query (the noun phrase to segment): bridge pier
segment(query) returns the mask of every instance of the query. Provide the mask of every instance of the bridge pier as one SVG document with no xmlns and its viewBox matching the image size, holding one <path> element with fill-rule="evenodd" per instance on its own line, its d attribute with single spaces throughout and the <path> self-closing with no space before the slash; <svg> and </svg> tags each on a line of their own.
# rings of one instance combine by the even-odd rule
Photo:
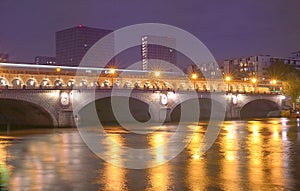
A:
<svg viewBox="0 0 300 191">
<path fill-rule="evenodd" d="M 149 109 L 151 117 L 151 120 L 154 122 L 162 123 L 163 122 L 170 122 L 171 120 L 171 109 L 167 107 L 163 107 L 155 105 L 150 105 Z"/>
<path fill-rule="evenodd" d="M 57 114 L 58 120 L 57 118 L 58 123 L 58 127 L 76 127 L 75 120 L 74 121 L 73 111 L 71 110 L 61 110 L 59 111 L 58 112 L 58 116 Z"/>
<path fill-rule="evenodd" d="M 240 119 L 240 110 L 241 108 L 231 103 L 228 103 L 226 109 L 226 113 L 225 115 L 226 119 Z"/>
<path fill-rule="evenodd" d="M 165 122 L 170 122 L 171 120 L 171 115 L 170 111 L 171 112 L 170 108 L 164 107 L 163 107 L 159 109 L 159 118 L 155 121 L 160 123 Z"/>
</svg>

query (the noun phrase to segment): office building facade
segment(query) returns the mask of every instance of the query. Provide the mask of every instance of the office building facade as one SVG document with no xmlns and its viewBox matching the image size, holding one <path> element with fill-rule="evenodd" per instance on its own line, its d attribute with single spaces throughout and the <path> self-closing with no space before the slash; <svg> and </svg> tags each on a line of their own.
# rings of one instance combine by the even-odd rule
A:
<svg viewBox="0 0 300 191">
<path fill-rule="evenodd" d="M 83 57 L 90 48 L 100 39 L 112 32 L 112 30 L 93 28 L 80 25 L 75 27 L 56 32 L 56 62 L 58 65 L 73 66 L 78 66 L 80 63 Z M 113 51 L 114 45 L 113 41 L 107 45 L 107 51 Z"/>
<path fill-rule="evenodd" d="M 176 55 L 176 39 L 171 37 L 157 36 L 150 35 L 146 35 L 141 37 L 141 47 L 142 65 L 141 69 L 144 70 L 153 70 L 156 68 L 158 68 L 162 70 L 170 71 L 171 67 L 170 66 L 166 66 L 166 62 L 172 64 L 176 66 L 177 65 L 176 60 L 177 56 Z M 153 58 L 153 62 L 149 60 Z"/>
</svg>

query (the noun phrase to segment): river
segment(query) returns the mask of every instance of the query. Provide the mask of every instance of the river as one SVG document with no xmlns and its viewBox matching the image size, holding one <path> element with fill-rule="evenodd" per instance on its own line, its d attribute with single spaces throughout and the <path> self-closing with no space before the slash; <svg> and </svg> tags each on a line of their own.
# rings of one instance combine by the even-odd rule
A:
<svg viewBox="0 0 300 191">
<path fill-rule="evenodd" d="M 198 152 L 199 145 L 204 135 L 207 122 L 200 123 L 190 142 L 182 152 L 176 157 L 164 164 L 156 167 L 143 169 L 131 169 L 118 167 L 106 162 L 93 153 L 82 140 L 77 129 L 42 129 L 2 132 L 0 138 L 0 182 L 2 190 L 52 190 L 142 190 L 295 190 L 300 187 L 300 123 L 297 119 L 277 118 L 268 118 L 266 119 L 256 119 L 245 121 L 225 121 L 218 137 L 214 144 L 205 154 L 201 155 Z M 174 125 L 165 125 L 162 130 L 150 134 L 142 141 L 147 145 L 155 146 L 168 138 L 173 133 Z M 119 127 L 111 126 L 106 131 L 113 139 L 126 145 L 129 139 L 134 140 L 139 138 L 134 134 L 130 134 Z M 105 145 L 108 155 L 119 154 L 111 145 Z M 161 153 L 156 153 L 159 159 Z M 123 162 L 121 157 L 118 162 Z"/>
</svg>

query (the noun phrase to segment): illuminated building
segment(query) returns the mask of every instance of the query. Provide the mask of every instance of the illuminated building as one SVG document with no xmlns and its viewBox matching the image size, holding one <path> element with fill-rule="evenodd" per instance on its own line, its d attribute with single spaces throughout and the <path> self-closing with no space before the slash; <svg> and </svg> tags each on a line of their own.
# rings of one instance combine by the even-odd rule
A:
<svg viewBox="0 0 300 191">
<path fill-rule="evenodd" d="M 83 57 L 90 48 L 100 39 L 113 31 L 111 30 L 94 28 L 88 27 L 81 25 L 75 27 L 56 32 L 56 59 L 57 65 L 74 66 L 78 66 L 80 63 Z M 113 51 L 114 46 L 114 42 L 106 44 L 107 48 L 107 51 Z M 100 54 L 105 54 L 104 52 Z"/>
<path fill-rule="evenodd" d="M 171 37 L 157 36 L 150 35 L 146 35 L 141 38 L 141 45 L 142 51 L 141 49 L 142 59 L 142 70 L 150 70 L 154 68 L 152 67 L 157 67 L 163 70 L 169 70 L 167 66 L 165 66 L 165 62 L 167 62 L 171 64 L 176 65 L 176 49 L 175 51 L 176 43 L 176 39 Z M 155 59 L 154 63 L 153 63 L 148 61 L 151 59 Z"/>
</svg>

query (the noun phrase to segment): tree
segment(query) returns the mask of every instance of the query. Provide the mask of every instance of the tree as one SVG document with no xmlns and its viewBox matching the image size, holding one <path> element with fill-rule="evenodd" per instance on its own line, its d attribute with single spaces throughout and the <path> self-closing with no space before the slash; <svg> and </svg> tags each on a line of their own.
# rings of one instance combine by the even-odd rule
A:
<svg viewBox="0 0 300 191">
<path fill-rule="evenodd" d="M 300 72 L 293 67 L 293 66 L 286 64 L 285 65 L 283 61 L 277 61 L 273 63 L 272 63 L 270 67 L 267 69 L 269 77 L 272 79 L 276 79 L 281 80 L 283 84 L 283 88 L 282 92 L 291 98 L 291 102 L 294 110 L 296 107 L 296 101 L 299 97 L 300 93 Z"/>
<path fill-rule="evenodd" d="M 284 63 L 283 61 L 277 61 L 273 63 L 267 68 L 267 70 L 269 78 L 274 79 L 280 80 L 283 81 L 286 79 L 286 74 L 287 74 L 291 72 L 295 72 L 295 68 L 293 66 L 285 64 Z"/>
<path fill-rule="evenodd" d="M 294 72 L 289 73 L 285 75 L 285 79 L 283 82 L 283 93 L 287 95 L 291 98 L 291 102 L 294 110 L 296 109 L 296 101 L 299 97 L 300 93 L 300 76 L 299 78 L 300 73 L 298 71 L 294 71 Z"/>
</svg>

